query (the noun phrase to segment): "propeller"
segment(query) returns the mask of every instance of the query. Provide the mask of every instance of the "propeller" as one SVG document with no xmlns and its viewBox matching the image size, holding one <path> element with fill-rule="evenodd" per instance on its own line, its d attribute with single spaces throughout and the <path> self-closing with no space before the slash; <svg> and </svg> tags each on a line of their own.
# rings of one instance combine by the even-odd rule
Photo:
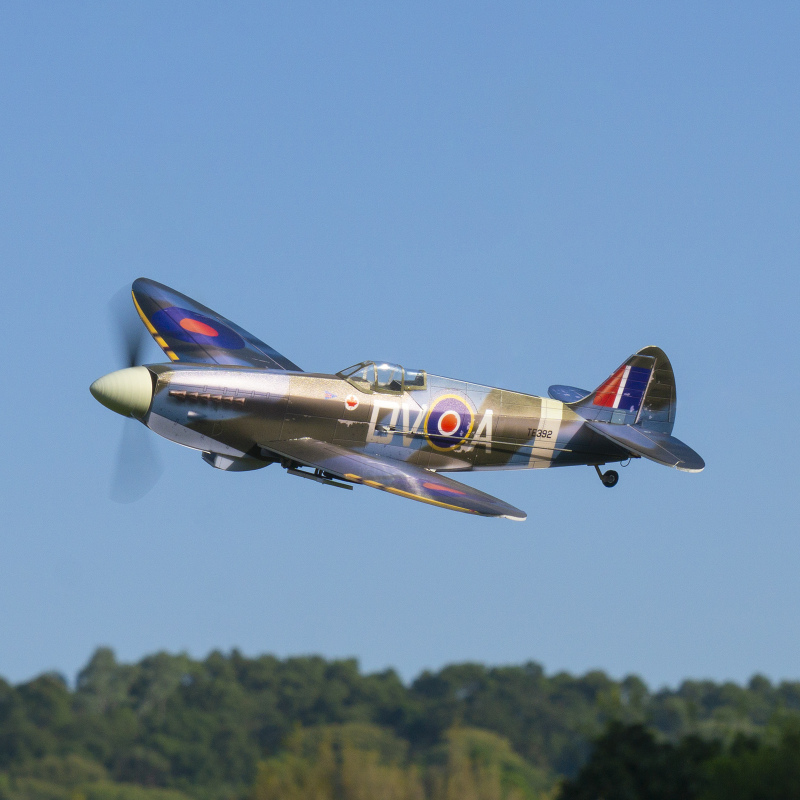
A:
<svg viewBox="0 0 800 800">
<path fill-rule="evenodd" d="M 117 343 L 118 354 L 121 368 L 139 366 L 148 336 L 147 332 L 138 316 L 131 307 L 131 290 L 124 286 L 120 291 L 115 294 L 109 303 L 109 317 L 114 337 Z"/>
<path fill-rule="evenodd" d="M 154 487 L 163 471 L 163 464 L 154 446 L 150 432 L 137 420 L 128 417 L 124 422 L 111 483 L 109 495 L 115 502 L 130 503 L 141 499 Z M 142 360 L 148 338 L 148 333 L 132 307 L 130 288 L 124 287 L 109 302 L 109 314 L 113 337 L 116 341 L 120 368 L 139 366 Z"/>
</svg>

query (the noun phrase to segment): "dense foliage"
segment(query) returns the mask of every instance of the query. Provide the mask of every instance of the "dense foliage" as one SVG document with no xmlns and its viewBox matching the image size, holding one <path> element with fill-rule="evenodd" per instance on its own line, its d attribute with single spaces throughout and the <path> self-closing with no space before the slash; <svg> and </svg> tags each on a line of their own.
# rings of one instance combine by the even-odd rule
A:
<svg viewBox="0 0 800 800">
<path fill-rule="evenodd" d="M 653 733 L 640 724 L 628 726 L 613 722 L 604 735 L 596 742 L 589 760 L 574 780 L 568 780 L 562 785 L 559 800 L 728 800 L 787 800 L 800 797 L 800 730 L 796 720 L 784 720 L 761 737 L 737 735 L 729 745 L 691 735 L 676 742 L 658 741 Z"/>
<path fill-rule="evenodd" d="M 329 661 L 316 657 L 281 659 L 214 653 L 201 662 L 184 655 L 155 654 L 136 664 L 118 664 L 110 649 L 98 649 L 71 689 L 60 675 L 48 674 L 14 687 L 0 680 L 0 799 L 45 798 L 52 800 L 155 800 L 245 798 L 419 798 L 536 798 L 557 792 L 557 780 L 566 775 L 565 799 L 598 795 L 574 793 L 613 763 L 617 782 L 625 780 L 635 787 L 658 774 L 685 777 L 681 790 L 694 792 L 728 779 L 739 788 L 747 783 L 739 771 L 782 770 L 788 776 L 798 767 L 791 755 L 796 739 L 775 737 L 800 710 L 800 683 L 773 684 L 758 676 L 747 686 L 687 681 L 676 690 L 651 691 L 635 676 L 616 682 L 599 671 L 576 677 L 563 673 L 547 676 L 538 664 L 493 668 L 468 663 L 424 673 L 407 687 L 392 670 L 363 676 L 354 660 Z M 650 764 L 638 778 L 626 777 L 626 752 L 631 763 Z"/>
</svg>

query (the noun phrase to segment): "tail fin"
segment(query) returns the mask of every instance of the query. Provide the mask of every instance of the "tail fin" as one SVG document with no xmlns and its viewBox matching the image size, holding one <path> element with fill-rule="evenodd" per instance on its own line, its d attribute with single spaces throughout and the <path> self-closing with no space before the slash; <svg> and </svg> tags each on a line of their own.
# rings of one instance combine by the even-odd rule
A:
<svg viewBox="0 0 800 800">
<path fill-rule="evenodd" d="M 671 436 L 676 414 L 676 392 L 674 374 L 668 358 L 659 347 L 645 347 L 633 355 L 594 391 L 589 393 L 574 387 L 558 386 L 549 387 L 551 396 L 560 400 L 586 420 L 589 428 L 610 440 L 634 456 L 647 458 L 658 463 L 684 471 L 697 472 L 704 470 L 705 463 L 702 458 L 686 444 Z"/>
<path fill-rule="evenodd" d="M 636 425 L 642 429 L 670 435 L 674 425 L 677 405 L 674 373 L 666 354 L 658 347 L 648 346 L 630 357 L 592 393 L 569 406 L 587 420 L 617 424 Z"/>
</svg>

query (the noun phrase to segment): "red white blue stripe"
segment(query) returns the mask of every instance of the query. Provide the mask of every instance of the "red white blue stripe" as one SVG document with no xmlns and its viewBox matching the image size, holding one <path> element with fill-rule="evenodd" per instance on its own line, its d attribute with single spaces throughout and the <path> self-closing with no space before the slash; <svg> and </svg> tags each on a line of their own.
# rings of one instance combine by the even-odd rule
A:
<svg viewBox="0 0 800 800">
<path fill-rule="evenodd" d="M 638 412 L 653 370 L 646 368 L 623 365 L 599 387 L 595 394 L 594 405 L 636 413 Z"/>
</svg>

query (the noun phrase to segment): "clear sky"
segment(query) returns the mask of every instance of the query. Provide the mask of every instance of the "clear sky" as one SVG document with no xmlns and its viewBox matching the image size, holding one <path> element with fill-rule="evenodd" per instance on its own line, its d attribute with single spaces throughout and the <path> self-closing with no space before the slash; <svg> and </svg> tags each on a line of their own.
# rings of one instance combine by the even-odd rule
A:
<svg viewBox="0 0 800 800">
<path fill-rule="evenodd" d="M 146 3 L 31 3 L 0 6 L 0 323 L 4 348 L 0 560 L 0 675 L 16 682 L 53 668 L 72 678 L 98 645 L 109 645 L 126 661 L 162 649 L 204 656 L 212 649 L 357 657 L 367 671 L 394 666 L 406 678 L 453 661 L 540 662 L 550 671 L 637 673 L 655 687 L 688 677 L 800 679 L 800 534 L 798 492 L 798 302 L 800 298 L 800 5 L 793 3 Z M 231 318 L 308 370 L 333 372 L 362 359 L 379 358 L 483 383 L 542 395 L 553 382 L 594 388 L 633 351 L 655 343 L 670 355 L 678 380 L 676 434 L 706 458 L 707 471 L 693 476 L 635 460 L 609 491 L 589 468 L 469 475 L 467 481 L 529 512 L 525 524 L 466 517 L 363 488 L 348 493 L 290 477 L 277 467 L 238 476 L 212 470 L 192 451 L 158 440 L 166 472 L 147 498 L 130 506 L 110 502 L 107 490 L 124 421 L 90 397 L 90 381 L 119 366 L 106 323 L 109 297 L 141 274 L 172 286 Z M 165 360 L 153 344 L 148 360 Z"/>
</svg>

